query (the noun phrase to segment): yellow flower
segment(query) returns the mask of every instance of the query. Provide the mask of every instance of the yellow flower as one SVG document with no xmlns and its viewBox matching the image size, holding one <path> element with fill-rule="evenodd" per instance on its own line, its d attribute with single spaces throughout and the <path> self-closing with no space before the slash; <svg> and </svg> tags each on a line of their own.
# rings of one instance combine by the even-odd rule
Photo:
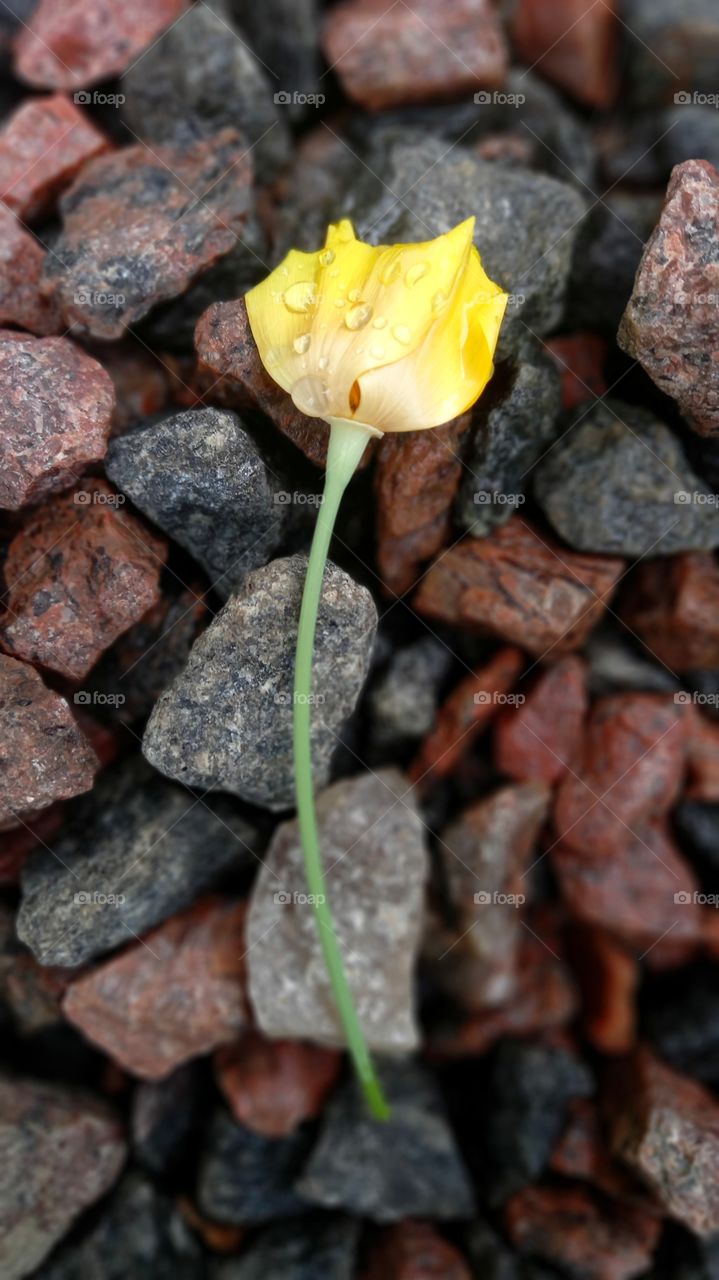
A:
<svg viewBox="0 0 719 1280">
<path fill-rule="evenodd" d="M 309 416 L 358 423 L 376 434 L 432 428 L 455 418 L 474 403 L 493 374 L 493 356 L 508 297 L 485 273 L 473 242 L 474 217 L 428 242 L 375 247 L 358 240 L 347 218 L 329 226 L 324 249 L 311 253 L 290 250 L 283 262 L 246 296 L 249 323 L 263 363 L 274 380 L 290 394 L 297 408 Z"/>
</svg>

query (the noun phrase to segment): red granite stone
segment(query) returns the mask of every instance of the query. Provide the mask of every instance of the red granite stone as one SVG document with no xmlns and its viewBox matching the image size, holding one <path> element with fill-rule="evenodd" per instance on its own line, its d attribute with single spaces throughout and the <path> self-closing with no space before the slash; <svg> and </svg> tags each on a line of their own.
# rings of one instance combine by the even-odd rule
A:
<svg viewBox="0 0 719 1280">
<path fill-rule="evenodd" d="M 33 220 L 48 215 L 53 211 L 57 197 L 68 186 L 85 163 L 111 146 L 110 142 L 97 128 L 81 108 L 61 93 L 45 98 L 29 98 L 14 111 L 0 131 L 0 200 L 23 220 Z"/>
<path fill-rule="evenodd" d="M 210 896 L 146 934 L 143 938 L 71 984 L 63 1002 L 63 1011 L 70 1022 L 128 1072 L 146 1079 L 161 1079 L 183 1063 L 233 1040 L 249 1020 L 245 984 L 245 904 Z"/>
<path fill-rule="evenodd" d="M 689 776 L 685 798 L 711 803 L 719 803 L 719 724 L 708 720 L 696 707 L 691 706 L 688 721 L 687 749 Z"/>
<path fill-rule="evenodd" d="M 637 566 L 627 583 L 620 611 L 622 618 L 641 639 L 652 654 L 674 672 L 719 667 L 719 570 L 713 556 L 707 553 L 684 553 L 678 555 L 644 562 Z"/>
<path fill-rule="evenodd" d="M 594 0 L 554 0 L 548 5 L 545 0 L 519 0 L 512 17 L 511 38 L 520 60 L 583 103 L 600 108 L 611 106 L 616 98 L 619 87 L 618 40 L 619 29 L 613 0 L 598 2 Z"/>
<path fill-rule="evenodd" d="M 580 754 L 588 705 L 585 664 L 573 654 L 561 660 L 541 673 L 527 694 L 524 703 L 503 709 L 494 723 L 494 758 L 499 771 L 519 781 L 542 781 L 552 785 L 565 775 L 568 766 L 575 767 Z"/>
<path fill-rule="evenodd" d="M 427 572 L 413 601 L 417 610 L 425 616 L 519 644 L 537 658 L 556 657 L 579 647 L 599 620 L 621 574 L 624 562 L 620 559 L 574 553 L 536 532 L 518 515 L 485 538 L 467 538 L 443 554 Z"/>
<path fill-rule="evenodd" d="M 454 0 L 453 4 L 438 5 L 432 0 L 415 0 L 412 6 L 403 3 L 388 5 L 385 0 L 345 0 L 328 11 L 321 42 L 326 58 L 349 97 L 371 111 L 410 103 L 462 97 L 476 89 L 498 88 L 503 84 L 507 67 L 507 49 L 499 16 L 489 0 Z"/>
<path fill-rule="evenodd" d="M 682 413 L 702 436 L 719 433 L 719 274 L 716 266 L 719 255 L 719 172 L 707 161 L 693 158 L 673 168 L 660 220 L 646 246 L 634 282 L 634 289 L 618 330 L 618 343 L 629 355 L 638 360 L 659 388 L 676 400 Z"/>
<path fill-rule="evenodd" d="M 607 341 L 602 337 L 590 332 L 577 332 L 571 334 L 553 338 L 544 343 L 547 351 L 554 361 L 561 376 L 562 408 L 566 410 L 573 410 L 590 399 L 604 395 L 609 389 L 603 372 L 608 353 Z"/>
<path fill-rule="evenodd" d="M 570 935 L 569 958 L 582 992 L 582 1017 L 584 1032 L 591 1045 L 601 1054 L 612 1055 L 629 1052 L 637 1042 L 637 997 L 640 975 L 638 963 L 631 951 L 603 928 L 579 925 Z"/>
<path fill-rule="evenodd" d="M 80 794 L 91 789 L 100 762 L 78 726 L 65 699 L 45 686 L 39 674 L 30 665 L 0 654 L 0 734 L 2 741 L 2 792 L 0 796 L 0 827 L 12 827 L 53 802 Z"/>
<path fill-rule="evenodd" d="M 70 494 L 57 496 L 35 510 L 10 544 L 4 571 L 8 587 L 8 612 L 0 628 L 0 642 L 7 651 L 27 661 L 40 664 L 80 681 L 114 640 L 145 614 L 160 598 L 159 579 L 168 545 L 119 504 L 118 497 L 105 481 L 89 481 Z"/>
<path fill-rule="evenodd" d="M 679 796 L 685 767 L 687 728 L 686 706 L 675 703 L 670 695 L 646 693 L 620 693 L 599 699 L 592 709 L 585 736 L 582 756 L 560 785 L 555 808 L 555 828 L 561 840 L 584 855 L 611 855 L 639 825 L 655 820 L 670 809 Z"/>
<path fill-rule="evenodd" d="M 505 1208 L 505 1224 L 511 1240 L 520 1251 L 558 1266 L 562 1271 L 586 1280 L 632 1280 L 648 1271 L 661 1230 L 661 1220 L 645 1211 L 599 1198 L 583 1187 L 566 1185 L 561 1187 L 539 1186 L 529 1187 L 514 1195 Z"/>
<path fill-rule="evenodd" d="M 472 1271 L 456 1247 L 443 1237 L 433 1225 L 427 1222 L 407 1220 L 380 1230 L 370 1249 L 365 1269 L 361 1272 L 361 1280 L 411 1280 L 472 1280 Z"/>
<path fill-rule="evenodd" d="M 66 337 L 38 337 L 0 329 L 0 507 L 15 509 L 73 485 L 88 465 L 104 458 L 114 405 L 112 382 L 99 363 Z"/>
<path fill-rule="evenodd" d="M 0 326 L 17 326 L 41 336 L 59 332 L 60 321 L 55 308 L 40 292 L 39 285 L 46 251 L 32 233 L 25 229 L 7 206 L 0 202 Z"/>
<path fill-rule="evenodd" d="M 590 1183 L 604 1194 L 626 1203 L 641 1206 L 658 1215 L 658 1206 L 644 1187 L 610 1152 L 608 1136 L 602 1123 L 597 1102 L 592 1099 L 576 1099 L 569 1104 L 566 1123 L 563 1132 L 552 1153 L 549 1168 L 558 1174 Z"/>
<path fill-rule="evenodd" d="M 279 1138 L 292 1132 L 302 1122 L 317 1116 L 338 1079 L 342 1063 L 342 1054 L 337 1050 L 298 1041 L 270 1040 L 254 1029 L 247 1029 L 237 1043 L 218 1050 L 215 1059 L 215 1072 L 218 1083 L 238 1123 L 268 1137 Z"/>
<path fill-rule="evenodd" d="M 26 23 L 22 26 L 15 44 L 15 70 L 18 76 L 36 88 L 83 89 L 100 81 L 122 74 L 161 33 L 187 8 L 188 0 L 125 0 L 120 4 L 105 0 L 40 0 Z"/>
</svg>

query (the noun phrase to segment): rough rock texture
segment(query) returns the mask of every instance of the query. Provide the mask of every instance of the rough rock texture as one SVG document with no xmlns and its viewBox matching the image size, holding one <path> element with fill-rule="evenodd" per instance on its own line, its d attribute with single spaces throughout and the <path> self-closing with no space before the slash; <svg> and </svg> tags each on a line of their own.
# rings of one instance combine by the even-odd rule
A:
<svg viewBox="0 0 719 1280">
<path fill-rule="evenodd" d="M 104 772 L 93 795 L 74 811 L 70 830 L 53 843 L 53 853 L 41 848 L 30 856 L 23 870 L 23 896 L 17 922 L 18 934 L 44 964 L 78 966 L 126 942 L 187 907 L 226 870 L 243 871 L 255 866 L 255 832 L 227 800 L 210 806 L 156 774 L 137 758 Z"/>
<path fill-rule="evenodd" d="M 108 0 L 95 0 L 91 6 L 84 0 L 41 0 L 20 30 L 15 46 L 15 70 L 19 77 L 35 87 L 63 89 L 83 88 L 121 73 L 176 19 L 186 6 L 186 0 L 129 0 L 119 6 Z"/>
<path fill-rule="evenodd" d="M 719 361 L 716 355 L 719 337 L 719 174 L 709 162 L 691 159 L 673 170 L 660 220 L 644 251 L 631 297 L 620 326 L 618 340 L 623 349 L 638 360 L 659 387 L 677 401 L 682 412 L 702 435 L 719 433 Z"/>
<path fill-rule="evenodd" d="M 570 1103 L 566 1122 L 559 1140 L 552 1153 L 549 1167 L 553 1172 L 587 1182 L 608 1196 L 656 1211 L 656 1203 L 651 1195 L 625 1166 L 612 1155 L 603 1123 L 600 1106 L 596 1099 L 580 1098 Z"/>
<path fill-rule="evenodd" d="M 78 487 L 72 494 L 55 496 L 34 512 L 10 544 L 5 565 L 10 619 L 0 628 L 0 641 L 5 649 L 25 660 L 41 664 L 77 680 L 82 679 L 107 647 L 159 600 L 159 577 L 166 553 L 166 544 L 117 503 L 117 495 L 100 479 Z"/>
<path fill-rule="evenodd" d="M 608 390 L 604 369 L 608 353 L 608 343 L 599 335 L 586 330 L 548 339 L 544 346 L 560 374 L 562 408 L 570 412 L 589 399 L 602 397 Z"/>
<path fill-rule="evenodd" d="M 291 805 L 294 797 L 291 734 L 295 642 L 306 559 L 300 555 L 277 560 L 248 576 L 240 595 L 234 596 L 195 643 L 186 668 L 156 704 L 144 735 L 143 752 L 154 767 L 190 786 L 229 791 L 253 803 L 280 810 Z M 316 787 L 326 782 L 340 727 L 352 711 L 366 675 L 376 624 L 376 609 L 368 592 L 331 563 L 325 573 L 315 644 L 312 719 L 313 768 Z"/>
<path fill-rule="evenodd" d="M 41 1262 L 82 1211 L 97 1200 L 112 1186 L 120 1171 L 125 1153 L 120 1126 L 114 1115 L 99 1102 L 63 1086 L 19 1079 L 2 1079 L 0 1085 L 0 1265 L 5 1280 L 19 1280 Z"/>
<path fill-rule="evenodd" d="M 2 793 L 0 797 L 0 827 L 12 826 L 32 812 L 56 801 L 77 795 L 91 788 L 99 762 L 90 744 L 76 722 L 65 699 L 44 686 L 39 674 L 31 666 L 0 654 L 0 720 L 2 743 Z"/>
<path fill-rule="evenodd" d="M 100 364 L 66 337 L 37 338 L 7 330 L 0 330 L 0 507 L 15 509 L 73 485 L 87 465 L 103 459 L 111 424 L 115 400 L 112 382 Z"/>
<path fill-rule="evenodd" d="M 667 555 L 682 551 L 708 551 L 719 543 L 716 500 L 710 490 L 692 471 L 674 434 L 648 411 L 606 399 L 586 414 L 586 410 L 577 411 L 581 419 L 547 454 L 536 468 L 534 489 L 538 501 L 557 532 L 576 550 L 633 557 Z"/>
<path fill-rule="evenodd" d="M 625 593 L 621 615 L 633 632 L 640 637 L 649 651 L 672 670 L 680 672 L 719 667 L 719 569 L 713 556 L 706 554 L 686 554 L 672 557 L 669 561 L 650 561 L 637 566 Z"/>
<path fill-rule="evenodd" d="M 113 440 L 105 463 L 108 476 L 150 520 L 191 553 L 205 569 L 214 588 L 225 598 L 239 588 L 247 572 L 266 563 L 283 534 L 286 507 L 273 501 L 273 481 L 263 459 L 236 414 L 218 409 L 204 408 L 173 415 L 140 431 Z"/>
<path fill-rule="evenodd" d="M 520 1251 L 559 1266 L 565 1274 L 588 1280 L 632 1280 L 647 1273 L 661 1230 L 660 1219 L 646 1212 L 613 1202 L 603 1202 L 581 1186 L 568 1185 L 563 1187 L 528 1187 L 513 1197 L 506 1209 L 506 1226 L 511 1239 Z"/>
<path fill-rule="evenodd" d="M 62 1005 L 69 1021 L 128 1072 L 146 1079 L 161 1079 L 186 1061 L 232 1040 L 248 1020 L 244 986 L 245 964 L 245 903 L 207 897 L 185 912 L 175 916 L 118 955 L 71 983 Z"/>
<path fill-rule="evenodd" d="M 427 861 L 422 826 L 409 791 L 409 783 L 397 770 L 389 769 L 337 782 L 317 796 L 317 811 L 329 899 L 351 989 L 369 1045 L 377 1049 L 396 1053 L 414 1048 L 419 1038 L 413 1010 L 413 968 L 420 935 Z M 343 1036 L 324 961 L 312 904 L 308 897 L 303 858 L 296 822 L 286 822 L 276 830 L 253 888 L 248 923 L 249 990 L 258 1023 L 265 1033 L 343 1045 Z"/>
<path fill-rule="evenodd" d="M 57 198 L 87 161 L 109 148 L 109 142 L 80 107 L 60 93 L 47 98 L 32 98 L 25 101 L 9 118 L 0 132 L 0 200 L 24 221 L 33 221 L 52 212 Z"/>
<path fill-rule="evenodd" d="M 146 315 L 154 305 L 180 295 L 204 271 L 233 250 L 249 216 L 252 168 L 243 137 L 234 129 L 224 129 L 212 136 L 181 145 L 131 146 L 89 162 L 61 201 L 63 229 L 44 265 L 43 290 L 57 301 L 66 323 L 95 338 L 116 339 L 123 336 L 127 327 Z"/>
<path fill-rule="evenodd" d="M 494 724 L 494 752 L 497 769 L 518 781 L 539 781 L 552 785 L 564 775 L 568 767 L 575 768 L 580 751 L 588 705 L 585 664 L 577 656 L 571 655 L 560 660 L 539 675 L 521 704 L 502 709 Z"/>
<path fill-rule="evenodd" d="M 329 64 L 334 67 L 348 96 L 365 108 L 373 111 L 396 105 L 461 96 L 479 88 L 497 88 L 503 84 L 506 71 L 507 49 L 499 17 L 488 0 L 464 0 L 438 9 L 432 0 L 417 0 L 413 8 L 401 3 L 387 8 L 384 0 L 346 0 L 332 9 L 325 22 L 322 45 Z"/>
<path fill-rule="evenodd" d="M 214 1062 L 217 1081 L 236 1120 L 241 1124 L 268 1137 L 282 1137 L 291 1133 L 302 1122 L 318 1115 L 339 1077 L 342 1061 L 340 1052 L 317 1045 L 288 1040 L 270 1040 L 254 1029 L 248 1029 L 235 1044 L 219 1050 Z"/>
<path fill-rule="evenodd" d="M 494 635 L 521 646 L 537 658 L 551 652 L 555 658 L 580 646 L 600 617 L 622 571 L 622 559 L 581 555 L 554 545 L 524 522 L 521 516 L 516 516 L 485 539 L 466 538 L 440 557 L 423 578 L 413 603 L 419 612 L 431 618 Z"/>
<path fill-rule="evenodd" d="M 472 1274 L 461 1253 L 428 1222 L 406 1221 L 383 1229 L 377 1236 L 369 1255 L 364 1280 L 385 1280 L 390 1276 L 395 1280 L 472 1280 Z"/>
<path fill-rule="evenodd" d="M 619 29 L 613 4 L 594 5 L 590 0 L 555 0 L 550 6 L 539 0 L 521 0 L 513 13 L 511 31 L 513 45 L 519 59 L 584 103 L 599 108 L 611 107 L 618 90 L 617 48 Z"/>
<path fill-rule="evenodd" d="M 220 1261 L 215 1272 L 215 1280 L 268 1280 L 275 1277 L 279 1280 L 353 1280 L 361 1226 L 357 1221 L 344 1214 L 314 1213 L 268 1226 L 259 1232 L 239 1258 Z"/>
<path fill-rule="evenodd" d="M 319 1139 L 296 1186 L 299 1193 L 308 1200 L 327 1209 L 341 1209 L 376 1222 L 389 1223 L 411 1217 L 435 1219 L 471 1218 L 474 1206 L 471 1185 L 448 1126 L 432 1079 L 418 1063 L 407 1060 L 380 1063 L 380 1073 L 391 1108 L 389 1120 L 379 1123 L 371 1117 L 354 1081 L 346 1082 L 326 1107 Z"/>
<path fill-rule="evenodd" d="M 367 700 L 372 724 L 372 745 L 381 757 L 421 737 L 431 729 L 435 719 L 440 688 L 452 665 L 452 656 L 448 649 L 431 635 L 427 635 L 394 653 L 390 660 L 370 689 Z"/>
<path fill-rule="evenodd" d="M 216 1112 L 209 1126 L 199 1170 L 197 1201 L 202 1212 L 212 1219 L 239 1226 L 260 1224 L 306 1212 L 310 1205 L 293 1187 L 307 1159 L 314 1140 L 313 1128 L 305 1124 L 284 1138 L 269 1138 L 237 1123 L 224 1110 Z"/>
<path fill-rule="evenodd" d="M 39 283 L 46 252 L 38 240 L 26 229 L 6 205 L 0 203 L 0 326 L 13 325 L 41 336 L 60 332 L 60 319 L 53 304 L 39 294 Z"/>
</svg>

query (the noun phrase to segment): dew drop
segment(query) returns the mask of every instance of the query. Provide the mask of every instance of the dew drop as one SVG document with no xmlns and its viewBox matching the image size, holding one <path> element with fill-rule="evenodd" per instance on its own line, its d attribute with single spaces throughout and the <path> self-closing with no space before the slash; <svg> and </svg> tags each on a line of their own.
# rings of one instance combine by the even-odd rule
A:
<svg viewBox="0 0 719 1280">
<path fill-rule="evenodd" d="M 352 330 L 358 330 L 364 327 L 368 322 L 372 315 L 372 307 L 366 303 L 359 303 L 351 308 L 346 314 L 344 320 L 346 327 Z"/>
<path fill-rule="evenodd" d="M 357 288 L 352 288 L 354 289 L 350 290 L 348 296 L 350 301 L 354 303 L 361 301 L 361 290 Z"/>
<path fill-rule="evenodd" d="M 329 358 L 326 356 L 321 356 L 318 360 L 318 365 L 319 369 L 324 370 L 328 369 L 329 362 Z"/>
<path fill-rule="evenodd" d="M 406 325 L 398 324 L 392 328 L 392 333 L 396 341 L 404 345 L 408 345 L 411 340 L 411 330 Z"/>
<path fill-rule="evenodd" d="M 330 265 L 335 259 L 335 254 L 332 249 L 328 249 L 319 254 L 319 261 L 321 265 L 326 266 Z"/>
<path fill-rule="evenodd" d="M 307 313 L 315 303 L 317 292 L 315 282 L 301 281 L 292 285 L 285 291 L 283 298 L 285 305 L 289 311 L 298 314 Z"/>
<path fill-rule="evenodd" d="M 447 301 L 447 296 L 443 291 L 439 290 L 434 295 L 431 302 L 432 310 L 437 311 L 439 310 L 444 306 Z"/>
<path fill-rule="evenodd" d="M 405 283 L 408 287 L 412 287 L 428 274 L 430 265 L 426 262 L 418 262 L 409 268 L 404 277 Z"/>
<path fill-rule="evenodd" d="M 309 333 L 305 333 L 296 337 L 293 341 L 293 348 L 297 354 L 305 354 L 309 349 L 311 341 L 311 336 Z"/>
<path fill-rule="evenodd" d="M 373 322 L 373 327 L 376 329 L 382 329 L 386 327 L 387 321 L 385 317 L 380 315 L 375 318 Z"/>
<path fill-rule="evenodd" d="M 335 307 L 340 308 L 344 307 L 346 304 L 346 298 L 336 298 L 335 301 Z"/>
<path fill-rule="evenodd" d="M 380 278 L 381 284 L 387 286 L 394 282 L 399 275 L 401 270 L 401 256 L 392 259 L 385 265 L 380 274 Z"/>
<path fill-rule="evenodd" d="M 379 344 L 375 344 L 370 347 L 369 354 L 372 359 L 377 360 L 383 359 L 385 355 L 385 349 L 383 345 Z"/>
</svg>

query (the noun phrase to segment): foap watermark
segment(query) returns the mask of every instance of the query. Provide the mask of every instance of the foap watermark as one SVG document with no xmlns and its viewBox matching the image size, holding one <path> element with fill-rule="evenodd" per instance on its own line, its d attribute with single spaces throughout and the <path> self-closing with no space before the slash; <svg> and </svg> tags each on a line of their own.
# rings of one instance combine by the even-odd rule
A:
<svg viewBox="0 0 719 1280">
<path fill-rule="evenodd" d="M 75 492 L 73 499 L 75 505 L 82 506 L 87 506 L 94 505 L 101 506 L 118 507 L 123 506 L 126 500 L 125 495 L 118 493 L 106 493 L 101 490 L 80 490 Z"/>
<path fill-rule="evenodd" d="M 478 691 L 473 696 L 473 701 L 475 705 L 485 705 L 520 706 L 524 704 L 526 700 L 526 695 L 515 693 L 507 693 L 495 691 Z"/>
<path fill-rule="evenodd" d="M 719 505 L 719 495 L 705 492 L 680 490 L 675 492 L 673 500 L 675 505 L 684 505 L 715 506 Z"/>
<path fill-rule="evenodd" d="M 277 505 L 295 505 L 314 506 L 319 507 L 324 501 L 324 494 L 308 493 L 300 491 L 278 491 L 274 493 L 273 502 Z"/>
<path fill-rule="evenodd" d="M 273 893 L 273 902 L 278 905 L 303 906 L 310 906 L 321 905 L 325 903 L 326 899 L 325 894 L 314 894 L 302 892 L 292 892 L 280 890 Z"/>
<path fill-rule="evenodd" d="M 73 95 L 73 100 L 76 104 L 85 106 L 96 105 L 119 107 L 125 103 L 126 99 L 125 95 L 121 93 L 107 93 L 99 91 L 78 90 Z"/>
<path fill-rule="evenodd" d="M 678 91 L 674 96 L 674 104 L 679 105 L 711 106 L 715 108 L 719 107 L 719 93 L 705 93 L 698 91 Z"/>
<path fill-rule="evenodd" d="M 696 691 L 681 691 L 675 692 L 673 699 L 674 703 L 680 705 L 692 705 L 718 707 L 719 703 L 719 694 L 715 693 L 707 693 L 694 690 Z"/>
<path fill-rule="evenodd" d="M 675 905 L 687 905 L 704 906 L 716 908 L 719 907 L 719 894 L 715 893 L 707 893 L 696 891 L 678 891 L 674 893 L 673 900 Z"/>
<path fill-rule="evenodd" d="M 85 288 L 80 288 L 74 292 L 74 301 L 76 305 L 90 307 L 94 309 L 99 307 L 118 308 L 123 307 L 126 301 L 126 296 L 122 293 L 107 291 L 90 290 Z"/>
<path fill-rule="evenodd" d="M 320 107 L 325 103 L 326 99 L 325 94 L 315 92 L 307 93 L 299 91 L 280 90 L 274 93 L 274 104 L 281 106 L 312 106 L 316 108 Z"/>
<path fill-rule="evenodd" d="M 496 890 L 493 891 L 483 890 L 474 893 L 474 903 L 477 905 L 504 905 L 518 908 L 525 904 L 527 896 L 521 893 L 504 892 Z"/>
<path fill-rule="evenodd" d="M 321 693 L 304 694 L 295 692 L 279 691 L 275 693 L 273 700 L 276 705 L 321 705 L 325 703 L 325 695 Z"/>
<path fill-rule="evenodd" d="M 98 691 L 82 690 L 74 692 L 73 699 L 75 705 L 84 706 L 101 706 L 120 707 L 124 705 L 126 698 L 124 694 L 118 693 L 107 693 Z"/>
<path fill-rule="evenodd" d="M 516 108 L 522 106 L 526 101 L 526 95 L 519 93 L 499 91 L 488 91 L 484 90 L 475 92 L 474 97 L 474 103 L 478 105 L 510 106 Z"/>
<path fill-rule="evenodd" d="M 74 894 L 74 904 L 82 906 L 108 906 L 119 907 L 123 905 L 126 901 L 125 895 L 112 893 L 106 894 L 95 891 L 80 891 Z"/>
<path fill-rule="evenodd" d="M 511 506 L 518 507 L 524 504 L 526 500 L 525 495 L 521 493 L 507 493 L 489 490 L 478 490 L 473 495 L 473 500 L 476 505 L 488 505 Z"/>
</svg>

